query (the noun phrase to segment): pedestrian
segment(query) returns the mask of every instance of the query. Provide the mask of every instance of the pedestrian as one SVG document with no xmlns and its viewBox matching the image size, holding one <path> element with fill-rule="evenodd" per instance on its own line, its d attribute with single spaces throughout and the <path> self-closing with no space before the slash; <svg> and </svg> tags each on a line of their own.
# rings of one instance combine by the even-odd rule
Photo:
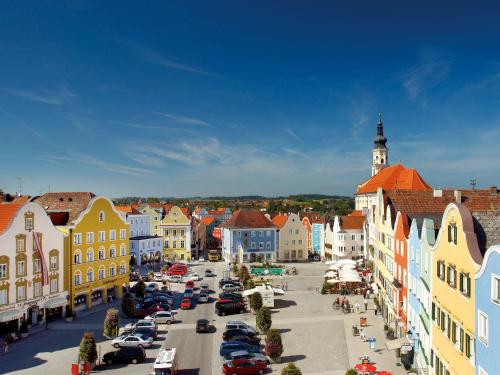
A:
<svg viewBox="0 0 500 375">
<path fill-rule="evenodd" d="M 361 340 L 364 341 L 366 341 L 366 335 L 364 329 L 361 328 L 359 331 Z"/>
<path fill-rule="evenodd" d="M 6 337 L 4 337 L 3 342 L 3 355 L 6 355 L 8 352 L 8 341 Z"/>
<path fill-rule="evenodd" d="M 360 304 L 357 302 L 355 306 L 356 306 L 356 310 L 358 314 L 360 311 Z"/>
<path fill-rule="evenodd" d="M 367 311 L 368 303 L 368 301 L 365 297 L 364 303 L 365 309 L 365 313 Z"/>
</svg>

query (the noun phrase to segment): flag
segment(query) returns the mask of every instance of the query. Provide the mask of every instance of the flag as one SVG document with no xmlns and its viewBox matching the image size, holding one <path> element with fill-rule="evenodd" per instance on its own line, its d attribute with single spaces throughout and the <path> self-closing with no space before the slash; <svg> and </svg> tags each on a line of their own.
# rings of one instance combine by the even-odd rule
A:
<svg viewBox="0 0 500 375">
<path fill-rule="evenodd" d="M 33 232 L 33 242 L 36 250 L 40 258 L 41 265 L 42 271 L 42 285 L 48 285 L 48 271 L 44 256 L 40 239 L 37 232 Z"/>
</svg>

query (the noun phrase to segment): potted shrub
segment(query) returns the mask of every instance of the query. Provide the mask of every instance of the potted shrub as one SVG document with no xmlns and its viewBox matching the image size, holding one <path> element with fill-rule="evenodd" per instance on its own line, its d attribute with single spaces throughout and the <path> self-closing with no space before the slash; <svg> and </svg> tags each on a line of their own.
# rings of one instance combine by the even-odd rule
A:
<svg viewBox="0 0 500 375">
<path fill-rule="evenodd" d="M 122 311 L 125 317 L 134 317 L 135 313 L 135 303 L 132 295 L 128 293 L 126 294 L 125 294 L 122 300 Z"/>
<path fill-rule="evenodd" d="M 255 283 L 252 279 L 248 279 L 245 283 L 244 287 L 245 287 L 246 290 L 251 289 L 253 289 L 255 287 Z"/>
<path fill-rule="evenodd" d="M 265 352 L 270 358 L 274 363 L 280 362 L 283 351 L 283 346 L 280 332 L 276 329 L 270 329 L 267 333 L 265 340 Z"/>
<path fill-rule="evenodd" d="M 289 363 L 286 367 L 284 367 L 281 373 L 281 375 L 302 375 L 302 373 L 300 369 L 293 363 Z"/>
<path fill-rule="evenodd" d="M 236 263 L 234 263 L 232 267 L 232 271 L 234 276 L 237 276 L 238 274 L 238 267 Z"/>
<path fill-rule="evenodd" d="M 251 295 L 250 296 L 250 306 L 254 313 L 256 313 L 262 308 L 263 304 L 262 295 L 258 292 L 256 292 Z"/>
<path fill-rule="evenodd" d="M 271 312 L 269 308 L 264 306 L 257 312 L 256 319 L 256 324 L 260 332 L 265 333 L 269 330 L 272 324 Z"/>
<path fill-rule="evenodd" d="M 328 294 L 330 290 L 330 285 L 327 281 L 326 279 L 323 283 L 321 291 L 321 294 Z"/>
<path fill-rule="evenodd" d="M 118 320 L 118 310 L 113 308 L 111 308 L 107 310 L 107 311 L 104 323 L 104 329 L 103 336 L 104 336 L 109 339 L 114 338 L 119 335 L 118 334 L 119 327 Z"/>
<path fill-rule="evenodd" d="M 358 372 L 354 369 L 348 369 L 345 374 L 346 375 L 358 375 Z"/>
<path fill-rule="evenodd" d="M 80 345 L 79 351 L 79 355 L 80 361 L 89 362 L 92 370 L 95 366 L 98 353 L 97 352 L 96 343 L 92 333 L 87 331 L 83 336 Z"/>
<path fill-rule="evenodd" d="M 66 309 L 65 316 L 65 320 L 68 322 L 74 321 L 73 320 L 74 315 L 72 309 L 68 306 Z"/>
</svg>

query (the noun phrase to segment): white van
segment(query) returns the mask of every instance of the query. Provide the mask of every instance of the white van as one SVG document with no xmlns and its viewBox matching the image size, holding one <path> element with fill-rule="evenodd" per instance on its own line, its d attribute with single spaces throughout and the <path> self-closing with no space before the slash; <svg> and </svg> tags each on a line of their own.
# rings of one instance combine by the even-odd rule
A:
<svg viewBox="0 0 500 375">
<path fill-rule="evenodd" d="M 166 349 L 161 349 L 159 352 L 150 372 L 150 375 L 176 375 L 177 371 L 176 350 L 175 348 L 168 348 Z"/>
</svg>

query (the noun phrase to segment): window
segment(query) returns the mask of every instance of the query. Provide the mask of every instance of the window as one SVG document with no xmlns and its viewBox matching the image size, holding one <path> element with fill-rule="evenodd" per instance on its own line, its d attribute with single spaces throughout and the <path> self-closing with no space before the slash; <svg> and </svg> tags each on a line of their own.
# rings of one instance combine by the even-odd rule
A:
<svg viewBox="0 0 500 375">
<path fill-rule="evenodd" d="M 180 230 L 180 235 L 183 236 L 185 235 L 185 230 Z"/>
<path fill-rule="evenodd" d="M 21 285 L 17 287 L 17 301 L 24 301 L 26 298 L 26 287 L 23 285 Z"/>
<path fill-rule="evenodd" d="M 116 249 L 114 247 L 110 247 L 110 258 L 115 258 L 116 256 Z"/>
<path fill-rule="evenodd" d="M 351 246 L 351 252 L 355 252 L 355 246 Z"/>
<path fill-rule="evenodd" d="M 184 248 L 185 246 L 185 241 L 181 240 L 180 243 L 180 248 Z"/>
<path fill-rule="evenodd" d="M 169 241 L 164 241 L 164 248 L 169 248 Z"/>
<path fill-rule="evenodd" d="M 125 274 L 126 272 L 126 265 L 125 263 L 121 263 L 120 268 L 120 274 Z"/>
<path fill-rule="evenodd" d="M 271 243 L 269 240 L 266 244 L 266 248 L 269 249 L 271 249 Z"/>
<path fill-rule="evenodd" d="M 125 239 L 126 237 L 126 229 L 120 229 L 120 239 Z"/>
<path fill-rule="evenodd" d="M 81 275 L 79 271 L 77 271 L 74 276 L 74 285 L 77 286 L 81 284 Z"/>
<path fill-rule="evenodd" d="M 50 293 L 54 293 L 58 292 L 58 279 L 56 278 L 54 278 L 50 280 Z"/>
<path fill-rule="evenodd" d="M 300 260 L 303 256 L 303 251 L 302 250 L 298 250 L 298 256 Z"/>
<path fill-rule="evenodd" d="M 299 234 L 299 230 L 297 229 L 295 229 L 295 233 L 296 235 Z"/>
<path fill-rule="evenodd" d="M 298 240 L 298 244 L 301 245 L 302 244 L 302 240 Z"/>
<path fill-rule="evenodd" d="M 266 236 L 269 237 L 271 236 L 271 231 L 269 230 L 266 231 Z"/>
<path fill-rule="evenodd" d="M 99 231 L 98 234 L 99 238 L 99 242 L 104 242 L 105 240 L 105 236 L 106 238 L 105 233 L 107 232 L 103 231 Z"/>
<path fill-rule="evenodd" d="M 92 269 L 88 269 L 90 270 L 87 270 L 86 278 L 87 282 L 93 282 L 94 280 L 94 273 Z"/>
<path fill-rule="evenodd" d="M 74 263 L 76 264 L 80 264 L 81 262 L 81 255 L 79 251 L 77 251 L 76 253 L 75 251 L 74 258 Z"/>
<path fill-rule="evenodd" d="M 24 252 L 25 250 L 25 237 L 23 236 L 17 237 L 16 235 L 16 251 L 19 252 Z"/>
<path fill-rule="evenodd" d="M 0 263 L 0 279 L 6 279 L 8 275 L 8 265 L 6 263 L 2 263 L 1 265 Z"/>
<path fill-rule="evenodd" d="M 296 241 L 294 240 L 292 240 L 292 245 L 295 245 Z"/>
<path fill-rule="evenodd" d="M 471 293 L 470 288 L 471 290 L 471 279 L 468 273 L 465 273 L 461 272 L 460 275 L 460 292 L 465 296 L 470 298 L 471 294 L 469 293 Z"/>
<path fill-rule="evenodd" d="M 175 228 L 173 231 L 173 236 L 177 236 L 177 231 Z"/>
<path fill-rule="evenodd" d="M 488 345 L 488 315 L 486 315 L 483 311 L 479 310 L 478 311 L 478 337 L 481 342 L 482 342 L 486 345 Z"/>
<path fill-rule="evenodd" d="M 111 265 L 109 271 L 110 277 L 112 277 L 116 276 L 116 269 L 114 265 Z"/>
<path fill-rule="evenodd" d="M 78 245 L 82 243 L 82 234 L 80 233 L 75 233 L 73 236 L 73 240 L 74 244 Z"/>
<path fill-rule="evenodd" d="M 34 285 L 34 289 L 33 294 L 34 292 L 34 298 L 39 297 L 42 295 L 42 291 L 41 282 L 35 282 Z"/>
<path fill-rule="evenodd" d="M 109 233 L 109 240 L 112 241 L 116 240 L 116 230 L 110 230 Z"/>
<path fill-rule="evenodd" d="M 7 298 L 8 296 L 8 289 L 1 289 L 0 292 L 0 306 L 2 305 L 6 305 L 8 302 Z"/>
<path fill-rule="evenodd" d="M 102 211 L 100 211 L 99 214 L 99 222 L 104 222 L 105 220 L 105 213 Z"/>
<path fill-rule="evenodd" d="M 264 247 L 264 243 L 263 242 L 259 242 L 259 249 L 263 249 Z"/>
<path fill-rule="evenodd" d="M 255 237 L 256 235 L 256 231 L 251 231 L 251 237 Z"/>
<path fill-rule="evenodd" d="M 457 228 L 456 224 L 452 223 L 448 225 L 448 242 L 457 245 Z"/>
<path fill-rule="evenodd" d="M 105 270 L 104 268 L 100 268 L 98 272 L 98 275 L 99 279 L 104 279 L 105 277 Z"/>
<path fill-rule="evenodd" d="M 40 273 L 41 271 L 41 259 L 39 257 L 35 257 L 33 261 L 33 273 Z"/>
<path fill-rule="evenodd" d="M 120 247 L 120 256 L 125 256 L 126 254 L 126 248 L 124 244 L 121 244 Z"/>
<path fill-rule="evenodd" d="M 456 271 L 454 266 L 452 265 L 448 265 L 447 270 L 447 282 L 450 287 L 455 288 L 456 288 Z"/>
<path fill-rule="evenodd" d="M 94 260 L 94 254 L 93 250 L 88 250 L 87 253 L 87 262 L 93 262 Z"/>
<path fill-rule="evenodd" d="M 50 259 L 50 270 L 53 271 L 57 270 L 58 266 L 58 256 L 51 256 Z"/>
<path fill-rule="evenodd" d="M 99 260 L 104 260 L 105 258 L 105 250 L 104 248 L 100 248 L 98 251 L 98 256 Z"/>
<path fill-rule="evenodd" d="M 33 214 L 29 213 L 26 213 L 25 218 L 25 230 L 31 231 L 32 229 L 33 231 Z M 27 216 L 30 214 L 31 214 L 31 216 Z"/>
<path fill-rule="evenodd" d="M 256 242 L 251 242 L 251 249 L 256 249 Z"/>
<path fill-rule="evenodd" d="M 445 280 L 445 266 L 444 261 L 439 260 L 438 262 L 437 260 L 437 270 L 436 268 L 437 276 L 438 278 L 443 281 Z"/>
<path fill-rule="evenodd" d="M 353 234 L 352 236 L 351 234 L 351 240 L 353 240 L 353 242 L 356 238 L 357 237 Z"/>
<path fill-rule="evenodd" d="M 498 304 L 500 304 L 500 276 L 494 275 L 492 275 L 491 294 L 491 298 L 492 302 L 494 302 Z"/>
<path fill-rule="evenodd" d="M 177 248 L 177 241 L 172 241 L 172 248 Z"/>
<path fill-rule="evenodd" d="M 87 232 L 86 235 L 86 243 L 88 244 L 92 244 L 94 241 L 94 233 L 92 232 Z"/>
<path fill-rule="evenodd" d="M 26 275 L 26 271 L 25 262 L 23 259 L 22 261 L 18 261 L 17 266 L 17 276 L 24 276 Z"/>
<path fill-rule="evenodd" d="M 259 231 L 259 237 L 263 237 L 264 234 L 263 231 Z"/>
</svg>

